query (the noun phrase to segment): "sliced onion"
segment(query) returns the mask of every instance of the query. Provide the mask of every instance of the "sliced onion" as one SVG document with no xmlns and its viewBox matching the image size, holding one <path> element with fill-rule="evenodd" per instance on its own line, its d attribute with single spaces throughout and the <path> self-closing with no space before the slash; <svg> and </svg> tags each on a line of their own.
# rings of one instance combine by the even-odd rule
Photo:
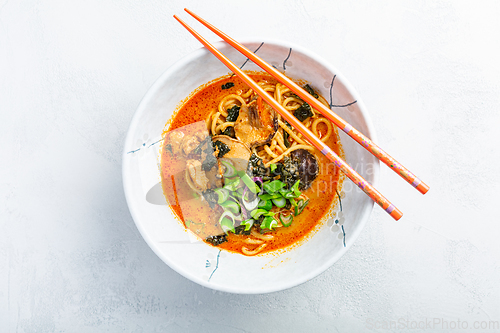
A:
<svg viewBox="0 0 500 333">
<path fill-rule="evenodd" d="M 255 181 L 259 181 L 262 185 L 264 183 L 262 177 L 254 177 L 252 179 L 255 183 Z"/>
<path fill-rule="evenodd" d="M 245 220 L 249 218 L 248 211 L 246 209 L 244 204 L 241 204 L 240 207 L 242 212 L 241 213 L 242 218 L 243 216 L 243 220 Z M 241 198 L 241 202 L 243 201 Z"/>
<path fill-rule="evenodd" d="M 265 191 L 264 190 L 263 186 L 264 182 L 262 178 L 262 177 L 257 176 L 252 178 L 253 181 L 256 182 L 258 181 L 260 183 L 259 187 L 260 185 L 260 192 L 257 194 L 264 194 Z"/>
<path fill-rule="evenodd" d="M 252 179 L 257 185 L 257 181 L 258 183 L 259 181 L 260 185 L 258 184 L 260 186 L 261 190 L 260 189 L 260 194 L 264 193 L 264 191 L 263 186 L 264 182 L 262 178 L 263 177 L 255 176 L 257 177 L 253 177 Z"/>
<path fill-rule="evenodd" d="M 233 177 L 237 175 L 237 171 L 230 161 L 226 160 L 221 160 L 221 163 L 224 165 L 225 169 L 224 173 L 224 177 Z"/>
<path fill-rule="evenodd" d="M 243 204 L 247 210 L 251 211 L 257 207 L 260 200 L 258 196 L 256 196 L 254 200 L 250 202 L 246 200 L 246 194 L 249 190 L 245 187 L 241 200 L 242 200 Z"/>
<path fill-rule="evenodd" d="M 231 212 L 229 211 L 225 211 L 220 217 L 219 219 L 219 223 L 222 229 L 226 234 L 230 231 L 235 232 L 234 226 L 235 224 L 235 215 Z M 229 220 L 228 219 L 224 220 L 225 217 L 229 217 L 231 222 L 232 222 L 232 225 L 229 225 L 224 222 Z"/>
</svg>

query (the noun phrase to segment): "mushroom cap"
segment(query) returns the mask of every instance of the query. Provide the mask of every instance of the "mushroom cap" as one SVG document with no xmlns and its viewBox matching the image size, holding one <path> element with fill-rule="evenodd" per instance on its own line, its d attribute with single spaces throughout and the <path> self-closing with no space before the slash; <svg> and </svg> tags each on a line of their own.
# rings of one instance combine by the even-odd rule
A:
<svg viewBox="0 0 500 333">
<path fill-rule="evenodd" d="M 238 139 L 234 139 L 228 136 L 224 135 L 218 135 L 212 137 L 212 142 L 219 141 L 225 144 L 230 148 L 230 151 L 225 154 L 223 158 L 230 159 L 235 167 L 238 171 L 246 171 L 249 159 L 251 155 L 251 151 L 249 147 L 244 143 Z"/>
<path fill-rule="evenodd" d="M 317 160 L 315 156 L 310 152 L 304 149 L 298 149 L 291 152 L 290 157 L 294 163 L 296 163 L 298 169 L 298 173 L 300 181 L 300 189 L 308 189 L 316 178 L 319 172 L 319 168 Z"/>
</svg>

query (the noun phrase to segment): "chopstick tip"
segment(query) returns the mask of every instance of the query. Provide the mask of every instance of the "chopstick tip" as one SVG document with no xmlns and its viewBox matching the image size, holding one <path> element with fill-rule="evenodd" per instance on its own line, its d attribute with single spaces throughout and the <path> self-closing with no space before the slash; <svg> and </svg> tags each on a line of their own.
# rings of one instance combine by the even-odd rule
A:
<svg viewBox="0 0 500 333">
<path fill-rule="evenodd" d="M 420 183 L 417 187 L 417 191 L 418 189 L 422 194 L 426 194 L 430 188 L 429 186 L 424 183 Z"/>
<path fill-rule="evenodd" d="M 403 213 L 397 208 L 395 208 L 390 214 L 397 222 L 403 215 Z"/>
<path fill-rule="evenodd" d="M 178 16 L 174 14 L 173 16 L 179 23 L 183 24 L 183 22 Z"/>
</svg>

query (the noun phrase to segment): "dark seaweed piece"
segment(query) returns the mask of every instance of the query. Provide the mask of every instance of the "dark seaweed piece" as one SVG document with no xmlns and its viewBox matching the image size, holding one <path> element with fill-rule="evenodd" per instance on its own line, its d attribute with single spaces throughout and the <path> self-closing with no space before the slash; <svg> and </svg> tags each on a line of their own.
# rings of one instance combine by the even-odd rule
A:
<svg viewBox="0 0 500 333">
<path fill-rule="evenodd" d="M 288 156 L 284 156 L 286 157 L 283 160 L 282 167 L 280 171 L 280 180 L 285 183 L 287 184 L 287 188 L 290 189 L 300 177 L 298 169 L 298 163 Z"/>
<path fill-rule="evenodd" d="M 212 144 L 211 136 L 207 136 L 193 151 L 191 155 L 195 154 L 196 155 L 202 155 L 203 159 L 203 155 L 207 155 L 202 163 L 202 170 L 207 171 L 211 170 L 217 163 L 217 160 L 214 155 L 214 148 Z"/>
<path fill-rule="evenodd" d="M 261 159 L 255 154 L 253 154 L 250 156 L 249 163 L 252 163 L 253 166 L 257 166 L 261 164 L 262 164 L 262 159 Z"/>
<path fill-rule="evenodd" d="M 266 216 L 262 215 L 257 219 L 259 220 L 254 221 L 253 226 L 258 227 L 256 228 L 260 229 L 260 227 L 265 217 Z"/>
<path fill-rule="evenodd" d="M 274 171 L 271 171 L 271 175 L 274 176 L 281 176 L 283 172 L 283 167 L 284 167 L 282 163 L 280 162 L 279 162 L 274 165 L 276 165 L 276 169 L 275 167 Z"/>
<path fill-rule="evenodd" d="M 291 144 L 288 139 L 289 137 L 289 136 L 288 132 L 284 131 L 283 132 L 283 140 L 286 147 L 288 148 L 292 145 Z M 286 121 L 283 122 L 291 129 L 293 127 Z"/>
<path fill-rule="evenodd" d="M 232 82 L 226 82 L 228 83 L 224 84 L 221 86 L 222 90 L 228 89 L 233 87 L 234 85 L 234 83 Z"/>
<path fill-rule="evenodd" d="M 236 121 L 239 115 L 240 107 L 241 106 L 235 105 L 233 107 L 227 110 L 228 114 L 227 118 L 226 116 L 226 121 L 228 122 L 232 122 Z"/>
<path fill-rule="evenodd" d="M 200 142 L 200 143 L 196 148 L 191 151 L 190 155 L 201 155 L 201 154 L 203 151 L 207 153 L 207 154 L 211 154 L 213 151 L 213 150 L 210 144 L 210 147 L 209 144 L 211 141 L 211 136 L 207 136 L 204 140 Z"/>
<path fill-rule="evenodd" d="M 286 148 L 289 148 L 291 145 L 288 139 L 289 138 L 289 134 L 285 131 L 283 133 L 283 140 Z"/>
<path fill-rule="evenodd" d="M 245 231 L 245 225 L 240 225 L 236 227 L 235 226 L 235 230 L 234 234 L 239 235 L 250 235 L 251 231 L 252 230 L 249 230 Z"/>
<path fill-rule="evenodd" d="M 218 151 L 217 153 L 217 157 L 220 158 L 230 151 L 230 150 L 229 146 L 218 140 L 212 143 L 214 151 Z"/>
<path fill-rule="evenodd" d="M 308 85 L 310 84 L 306 84 L 303 88 L 305 90 L 314 97 L 317 98 L 319 97 L 317 93 Z"/>
<path fill-rule="evenodd" d="M 257 155 L 253 154 L 252 154 L 249 159 L 248 165 L 247 168 L 247 174 L 252 177 L 269 177 L 270 175 L 270 169 L 265 167 L 262 161 Z"/>
<path fill-rule="evenodd" d="M 216 235 L 210 236 L 205 239 L 205 241 L 215 246 L 217 246 L 227 241 L 227 236 L 226 234 L 222 234 L 220 235 Z"/>
<path fill-rule="evenodd" d="M 212 209 L 216 207 L 216 203 L 218 202 L 218 195 L 211 189 L 207 189 L 206 191 L 202 192 L 202 194 L 205 199 L 208 203 L 210 207 Z"/>
<path fill-rule="evenodd" d="M 235 135 L 234 127 L 230 126 L 229 126 L 220 134 L 225 135 L 226 135 L 232 138 L 236 138 Z"/>
<path fill-rule="evenodd" d="M 309 117 L 313 116 L 310 105 L 309 104 L 305 102 L 299 108 L 294 111 L 294 115 L 298 120 L 302 122 L 303 121 Z"/>
<path fill-rule="evenodd" d="M 264 182 L 267 181 L 271 181 L 276 179 L 274 177 L 265 175 L 266 176 L 262 176 L 262 178 Z"/>
<path fill-rule="evenodd" d="M 202 164 L 202 170 L 207 171 L 211 170 L 217 163 L 217 159 L 215 157 L 212 153 L 206 155 L 206 158 Z"/>
</svg>

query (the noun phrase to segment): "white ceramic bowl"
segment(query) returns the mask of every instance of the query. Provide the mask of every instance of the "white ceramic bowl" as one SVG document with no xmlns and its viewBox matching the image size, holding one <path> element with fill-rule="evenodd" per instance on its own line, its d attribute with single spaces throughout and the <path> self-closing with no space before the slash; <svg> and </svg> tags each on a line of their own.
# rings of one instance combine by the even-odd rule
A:
<svg viewBox="0 0 500 333">
<path fill-rule="evenodd" d="M 368 219 L 374 203 L 348 179 L 344 180 L 341 203 L 331 211 L 333 218 L 324 221 L 308 240 L 286 251 L 275 252 L 249 257 L 220 250 L 192 237 L 175 217 L 163 198 L 160 185 L 159 158 L 162 131 L 179 102 L 201 85 L 226 74 L 230 71 L 203 47 L 184 57 L 169 68 L 147 92 L 133 118 L 126 139 L 123 157 L 123 178 L 125 194 L 130 211 L 137 226 L 147 243 L 160 258 L 173 269 L 190 280 L 206 287 L 228 292 L 253 294 L 271 292 L 286 289 L 308 281 L 324 271 L 337 261 L 355 241 Z M 375 141 L 374 132 L 366 110 L 358 95 L 344 77 L 326 61 L 315 54 L 289 42 L 259 40 L 242 43 L 269 63 L 282 70 L 285 66 L 287 76 L 307 81 L 334 105 L 352 105 L 331 108 L 356 128 Z M 379 170 L 379 161 L 345 134 L 339 130 L 347 162 L 353 167 L 368 181 L 376 186 Z M 248 70 L 261 70 L 255 65 L 223 41 L 214 45 L 237 64 Z"/>
</svg>

